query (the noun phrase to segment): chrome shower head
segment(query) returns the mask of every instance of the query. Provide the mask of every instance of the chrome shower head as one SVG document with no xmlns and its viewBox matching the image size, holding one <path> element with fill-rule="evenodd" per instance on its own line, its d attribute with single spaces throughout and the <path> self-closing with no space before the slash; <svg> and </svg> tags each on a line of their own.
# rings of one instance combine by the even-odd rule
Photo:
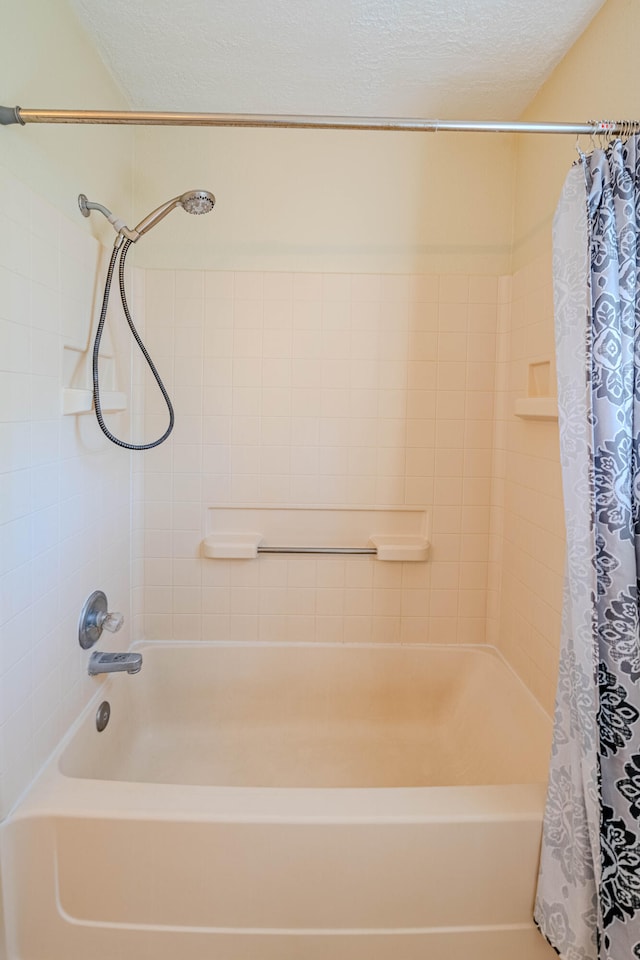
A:
<svg viewBox="0 0 640 960">
<path fill-rule="evenodd" d="M 211 192 L 203 190 L 194 190 L 183 194 L 179 199 L 179 203 L 187 213 L 195 215 L 202 215 L 211 212 L 216 202 L 215 197 Z"/>
<path fill-rule="evenodd" d="M 172 199 L 159 207 L 142 220 L 134 229 L 134 233 L 141 236 L 147 232 L 168 214 L 175 207 L 180 206 L 189 214 L 201 215 L 211 212 L 215 204 L 215 196 L 211 192 L 203 190 L 192 190 Z"/>
<path fill-rule="evenodd" d="M 189 214 L 202 215 L 212 211 L 216 201 L 214 193 L 204 190 L 192 190 L 170 200 L 153 211 L 146 217 L 131 231 L 123 221 L 102 205 L 88 200 L 84 194 L 79 195 L 78 202 L 81 213 L 87 218 L 92 210 L 98 210 L 106 217 L 113 226 L 117 234 L 116 243 L 121 243 L 123 237 L 133 242 L 137 240 L 165 217 L 170 211 L 179 206 Z"/>
</svg>

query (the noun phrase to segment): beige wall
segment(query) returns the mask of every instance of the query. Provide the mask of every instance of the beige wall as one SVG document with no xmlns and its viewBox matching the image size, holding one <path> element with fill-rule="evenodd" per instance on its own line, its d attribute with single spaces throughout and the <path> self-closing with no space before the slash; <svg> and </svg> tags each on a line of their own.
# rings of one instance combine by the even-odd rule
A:
<svg viewBox="0 0 640 960">
<path fill-rule="evenodd" d="M 508 271 L 511 251 L 514 174 L 514 140 L 507 136 L 483 135 L 267 130 L 143 128 L 136 133 L 136 216 L 141 217 L 167 198 L 194 187 L 210 188 L 218 196 L 215 212 L 197 222 L 179 212 L 147 236 L 136 252 L 138 266 L 177 269 L 342 272 L 499 274 Z"/>
<path fill-rule="evenodd" d="M 552 219 L 566 174 L 576 157 L 574 137 L 521 136 L 518 142 L 514 215 L 513 284 L 510 319 L 500 335 L 496 431 L 496 449 L 490 581 L 490 631 L 518 671 L 549 710 L 554 699 L 560 626 L 564 547 L 563 518 L 557 423 L 521 421 L 512 414 L 516 399 L 526 394 L 529 363 L 536 360 L 554 360 L 551 249 Z M 639 117 L 637 49 L 640 38 L 640 6 L 636 0 L 609 0 L 553 73 L 522 118 L 529 120 L 579 120 Z M 588 137 L 582 137 L 580 145 L 586 153 L 592 148 Z"/>
<path fill-rule="evenodd" d="M 115 608 L 129 613 L 130 512 L 129 456 L 104 442 L 92 417 L 61 417 L 61 391 L 78 361 L 85 377 L 96 291 L 101 283 L 102 250 L 94 235 L 109 235 L 97 220 L 86 221 L 78 214 L 76 197 L 81 190 L 126 211 L 131 209 L 132 134 L 125 129 L 3 127 L 0 136 L 0 817 L 11 807 L 96 687 L 85 671 L 87 656 L 77 643 L 77 620 L 83 601 L 93 589 L 104 588 Z M 63 0 L 13 0 L 4 7 L 0 35 L 0 86 L 5 104 L 26 106 L 125 105 L 105 70 Z M 105 347 L 113 356 L 120 388 L 128 389 L 129 345 L 106 340 Z M 127 628 L 117 642 L 129 643 Z"/>
<path fill-rule="evenodd" d="M 65 0 L 7 0 L 2 9 L 2 28 L 0 32 L 0 87 L 3 105 L 30 108 L 89 108 L 98 105 L 108 109 L 127 109 L 127 104 Z M 117 211 L 125 218 L 131 215 L 133 170 L 133 131 L 126 127 L 96 126 L 32 125 L 12 125 L 0 129 L 0 156 L 4 167 L 75 222 L 78 216 L 77 196 L 81 192 Z M 84 228 L 93 235 L 111 244 L 112 228 L 94 214 Z"/>
<path fill-rule="evenodd" d="M 560 63 L 522 117 L 526 120 L 586 121 L 593 119 L 637 119 L 639 114 L 637 50 L 640 39 L 640 6 L 636 0 L 608 0 L 588 28 Z M 546 253 L 549 248 L 552 218 L 567 170 L 576 158 L 575 138 L 556 136 L 523 136 L 517 144 L 517 184 L 514 227 L 514 269 Z M 581 137 L 580 147 L 587 153 L 591 148 L 589 137 Z"/>
<path fill-rule="evenodd" d="M 488 610 L 488 638 L 499 647 L 548 712 L 552 711 L 555 693 L 560 625 L 564 555 L 563 523 L 564 519 L 558 449 L 557 422 L 527 420 L 514 416 L 515 403 L 527 392 L 529 362 L 550 362 L 550 393 L 555 393 L 551 262 L 542 255 L 516 271 L 511 279 L 509 300 L 500 319 L 496 382 L 491 541 Z"/>
</svg>

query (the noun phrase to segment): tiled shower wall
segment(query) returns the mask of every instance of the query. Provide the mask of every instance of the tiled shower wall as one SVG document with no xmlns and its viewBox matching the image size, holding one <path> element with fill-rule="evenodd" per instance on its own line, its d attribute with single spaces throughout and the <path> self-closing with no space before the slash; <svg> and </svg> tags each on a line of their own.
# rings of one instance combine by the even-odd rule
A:
<svg viewBox="0 0 640 960">
<path fill-rule="evenodd" d="M 488 610 L 488 640 L 500 649 L 547 711 L 552 713 L 557 678 L 564 560 L 564 515 L 557 421 L 524 420 L 514 416 L 515 401 L 529 392 L 530 364 L 549 364 L 548 394 L 555 395 L 555 381 L 552 270 L 549 256 L 543 256 L 517 271 L 512 278 L 510 303 L 499 319 L 497 358 L 495 444 Z"/>
<path fill-rule="evenodd" d="M 554 681 L 562 541 L 556 425 L 516 422 L 511 413 L 514 397 L 523 394 L 526 359 L 550 350 L 549 266 L 545 263 L 527 268 L 511 280 L 479 277 L 138 271 L 135 277 L 135 316 L 146 317 L 146 340 L 176 400 L 177 427 L 168 445 L 135 458 L 135 635 L 149 638 L 471 642 L 495 641 L 547 706 Z M 7 174 L 1 173 L 0 256 L 0 759 L 2 811 L 6 812 L 95 688 L 76 640 L 77 614 L 89 591 L 105 588 L 113 607 L 128 612 L 130 522 L 129 455 L 103 441 L 91 416 L 61 417 L 60 392 L 64 383 L 86 381 L 90 323 L 102 281 L 104 254 L 82 227 L 73 225 Z M 199 557 L 206 507 L 223 503 L 272 505 L 423 506 L 430 514 L 432 549 L 428 564 L 393 564 L 355 558 L 266 558 L 245 562 L 209 561 Z M 149 437 L 162 432 L 167 421 L 149 378 L 135 389 L 135 409 L 147 413 L 133 428 Z M 115 385 L 128 390 L 128 342 L 118 346 Z M 115 431 L 127 437 L 127 415 L 109 416 Z M 127 629 L 110 643 L 128 644 Z"/>
<path fill-rule="evenodd" d="M 61 416 L 62 385 L 84 375 L 91 325 L 97 270 L 102 260 L 101 249 L 82 227 L 78 228 L 0 167 L 0 486 L 0 819 L 8 810 L 96 688 L 86 673 L 87 654 L 77 644 L 77 619 L 86 596 L 97 588 L 105 589 L 114 609 L 129 611 L 130 499 L 130 456 L 103 441 L 91 416 Z M 117 373 L 121 389 L 128 389 L 128 347 L 117 352 Z M 126 417 L 120 414 L 114 422 L 126 432 Z M 126 626 L 117 641 L 128 644 Z"/>
<path fill-rule="evenodd" d="M 145 341 L 175 399 L 177 424 L 171 441 L 137 461 L 136 492 L 140 528 L 136 535 L 136 636 L 187 639 L 480 642 L 485 640 L 498 302 L 508 295 L 508 286 L 492 277 L 357 274 L 241 273 L 147 270 Z M 432 549 L 429 563 L 385 563 L 361 558 L 262 557 L 254 561 L 219 561 L 200 559 L 206 507 L 220 505 L 424 506 L 430 515 Z M 149 376 L 142 391 L 145 439 L 161 434 L 167 422 L 162 400 Z"/>
</svg>

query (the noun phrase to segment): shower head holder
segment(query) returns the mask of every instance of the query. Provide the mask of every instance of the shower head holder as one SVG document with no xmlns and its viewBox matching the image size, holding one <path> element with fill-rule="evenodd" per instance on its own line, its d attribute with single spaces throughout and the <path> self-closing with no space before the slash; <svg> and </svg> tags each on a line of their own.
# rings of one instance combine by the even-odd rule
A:
<svg viewBox="0 0 640 960">
<path fill-rule="evenodd" d="M 78 205 L 81 213 L 84 217 L 88 218 L 90 215 L 90 209 L 88 205 L 88 197 L 82 193 L 78 195 Z"/>
<path fill-rule="evenodd" d="M 147 215 L 133 230 L 101 204 L 89 201 L 86 195 L 81 193 L 78 197 L 78 204 L 81 214 L 85 217 L 89 217 L 92 210 L 97 210 L 104 215 L 114 228 L 118 236 L 116 243 L 120 242 L 123 236 L 134 243 L 178 206 L 190 214 L 200 215 L 205 214 L 213 210 L 216 200 L 212 192 L 200 189 L 188 191 L 166 202 Z"/>
<path fill-rule="evenodd" d="M 89 201 L 85 194 L 80 193 L 78 197 L 78 204 L 81 214 L 85 217 L 89 217 L 92 210 L 96 210 L 103 214 L 115 229 L 118 236 L 116 243 L 120 243 L 123 236 L 134 242 L 138 239 L 140 234 L 135 231 L 128 228 L 124 221 L 119 218 L 103 205 L 93 201 Z"/>
</svg>

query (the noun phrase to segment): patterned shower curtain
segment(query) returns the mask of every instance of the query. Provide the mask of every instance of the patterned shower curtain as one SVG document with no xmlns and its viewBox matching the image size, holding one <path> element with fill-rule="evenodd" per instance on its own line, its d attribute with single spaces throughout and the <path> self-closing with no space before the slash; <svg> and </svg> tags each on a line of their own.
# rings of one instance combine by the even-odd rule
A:
<svg viewBox="0 0 640 960">
<path fill-rule="evenodd" d="M 640 544 L 640 290 L 638 225 L 640 213 L 640 137 L 633 137 L 582 157 L 568 175 L 554 223 L 554 271 L 561 452 L 567 531 L 567 559 L 560 667 L 552 753 L 535 918 L 539 928 L 564 960 L 638 960 L 640 956 L 640 637 L 638 595 Z"/>
</svg>

